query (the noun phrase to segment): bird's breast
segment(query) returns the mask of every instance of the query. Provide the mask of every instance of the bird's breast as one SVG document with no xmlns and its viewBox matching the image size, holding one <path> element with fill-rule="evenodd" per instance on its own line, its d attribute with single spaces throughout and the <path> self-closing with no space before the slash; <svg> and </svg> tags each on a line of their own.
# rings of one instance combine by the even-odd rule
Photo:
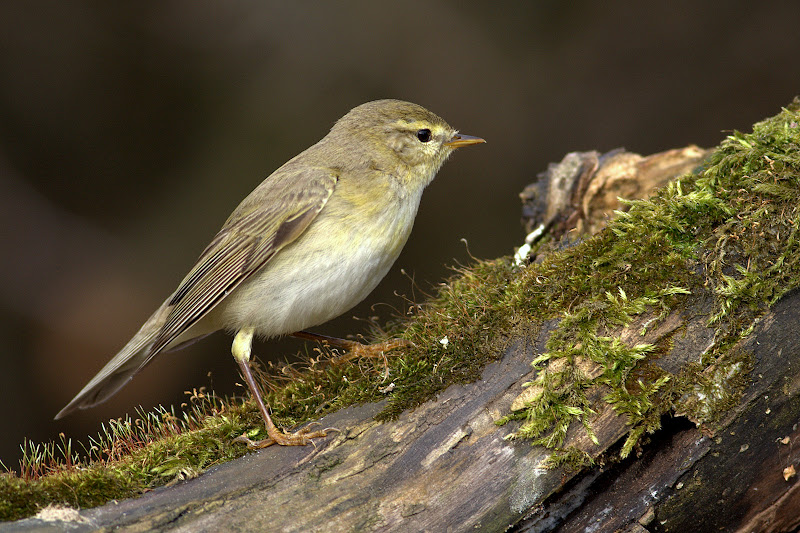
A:
<svg viewBox="0 0 800 533">
<path fill-rule="evenodd" d="M 237 330 L 243 327 L 255 327 L 257 333 L 265 337 L 287 334 L 318 325 L 344 313 L 364 299 L 384 277 L 398 257 L 410 234 L 419 204 L 419 195 L 399 197 L 388 194 L 383 199 L 337 189 L 317 217 L 297 239 L 286 246 L 220 303 L 213 316 L 221 328 Z"/>
</svg>

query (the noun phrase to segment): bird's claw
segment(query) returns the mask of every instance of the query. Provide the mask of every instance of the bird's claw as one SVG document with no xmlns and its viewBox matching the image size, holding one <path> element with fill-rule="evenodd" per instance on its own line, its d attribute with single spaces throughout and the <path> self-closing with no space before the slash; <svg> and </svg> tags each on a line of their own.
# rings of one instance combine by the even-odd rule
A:
<svg viewBox="0 0 800 533">
<path fill-rule="evenodd" d="M 248 448 L 252 450 L 264 448 L 276 443 L 285 446 L 303 446 L 310 443 L 313 444 L 313 439 L 326 437 L 328 431 L 336 429 L 334 428 L 328 428 L 323 430 L 309 431 L 309 425 L 295 432 L 291 433 L 287 433 L 277 430 L 273 432 L 266 438 L 255 442 L 244 434 L 236 438 L 231 442 L 245 443 Z"/>
</svg>

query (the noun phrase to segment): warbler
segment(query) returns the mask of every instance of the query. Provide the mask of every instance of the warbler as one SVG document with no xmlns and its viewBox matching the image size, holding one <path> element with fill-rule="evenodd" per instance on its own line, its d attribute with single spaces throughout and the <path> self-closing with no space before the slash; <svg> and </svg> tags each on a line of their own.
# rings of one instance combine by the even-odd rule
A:
<svg viewBox="0 0 800 533">
<path fill-rule="evenodd" d="M 458 147 L 486 142 L 480 138 L 460 134 L 440 117 L 417 104 L 396 100 L 378 100 L 357 106 L 337 121 L 325 137 L 280 167 L 251 192 L 232 213 L 181 283 L 125 346 L 121 349 L 55 418 L 99 404 L 115 394 L 159 353 L 178 349 L 220 329 L 235 333 L 231 351 L 265 422 L 268 435 L 265 444 L 302 445 L 325 435 L 325 431 L 285 433 L 274 425 L 257 387 L 249 365 L 253 337 L 270 338 L 288 334 L 304 338 L 318 338 L 304 330 L 339 316 L 364 299 L 387 273 L 409 237 L 423 191 L 448 157 Z M 350 348 L 358 343 L 339 341 Z"/>
</svg>

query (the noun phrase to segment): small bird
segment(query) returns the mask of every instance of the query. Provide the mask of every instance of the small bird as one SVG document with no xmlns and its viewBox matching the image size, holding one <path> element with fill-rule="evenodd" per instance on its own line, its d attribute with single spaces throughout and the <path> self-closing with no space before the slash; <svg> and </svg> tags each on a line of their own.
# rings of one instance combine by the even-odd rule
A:
<svg viewBox="0 0 800 533">
<path fill-rule="evenodd" d="M 159 353 L 179 349 L 221 329 L 235 334 L 231 350 L 265 421 L 268 437 L 266 444 L 303 445 L 325 435 L 325 431 L 285 433 L 275 426 L 260 395 L 249 365 L 253 337 L 270 338 L 288 334 L 307 339 L 322 338 L 304 330 L 339 316 L 364 299 L 387 273 L 409 238 L 423 191 L 454 149 L 486 141 L 480 138 L 460 134 L 440 117 L 416 104 L 395 100 L 378 100 L 357 106 L 337 121 L 324 138 L 272 173 L 240 203 L 176 289 L 114 358 L 55 416 L 57 420 L 74 411 L 95 406 L 116 393 Z M 339 340 L 338 344 L 352 348 L 360 343 Z"/>
</svg>

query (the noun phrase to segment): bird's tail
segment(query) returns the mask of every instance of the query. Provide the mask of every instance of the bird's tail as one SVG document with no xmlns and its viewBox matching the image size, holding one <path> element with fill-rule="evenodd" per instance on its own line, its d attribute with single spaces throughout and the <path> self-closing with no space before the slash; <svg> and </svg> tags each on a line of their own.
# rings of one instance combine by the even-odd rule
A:
<svg viewBox="0 0 800 533">
<path fill-rule="evenodd" d="M 165 321 L 168 310 L 166 301 L 145 323 L 129 342 L 122 349 L 118 354 L 107 363 L 77 395 L 54 417 L 57 420 L 76 410 L 89 408 L 103 402 L 120 390 L 137 373 L 148 364 L 158 352 L 151 353 L 150 349 L 154 342 Z"/>
</svg>

